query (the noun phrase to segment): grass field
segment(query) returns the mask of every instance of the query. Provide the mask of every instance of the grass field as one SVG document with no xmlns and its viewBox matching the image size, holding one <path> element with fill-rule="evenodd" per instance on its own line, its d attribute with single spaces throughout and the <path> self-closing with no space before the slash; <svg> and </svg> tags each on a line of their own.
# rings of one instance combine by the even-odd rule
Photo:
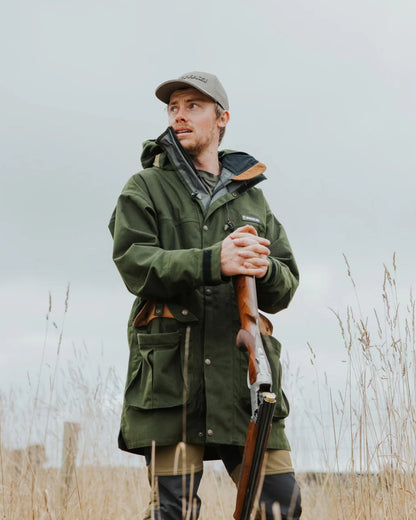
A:
<svg viewBox="0 0 416 520">
<path fill-rule="evenodd" d="M 19 474 L 6 464 L 2 486 L 2 501 L 1 518 L 11 520 L 47 519 L 88 520 L 131 520 L 140 518 L 140 513 L 146 508 L 149 494 L 146 468 L 137 468 L 94 466 L 77 467 L 66 508 L 62 506 L 59 473 L 58 469 L 40 469 L 33 471 L 31 467 Z M 361 519 L 416 519 L 415 477 L 392 471 L 372 475 L 340 474 L 299 474 L 298 479 L 302 488 L 304 513 L 302 517 L 306 520 Z M 206 465 L 199 493 L 202 500 L 201 520 L 214 520 L 231 519 L 234 509 L 235 489 L 225 472 L 215 470 L 211 464 Z"/>
<path fill-rule="evenodd" d="M 415 303 L 411 293 L 408 301 L 399 303 L 394 258 L 392 271 L 385 269 L 380 305 L 365 318 L 361 309 L 347 308 L 344 315 L 336 314 L 347 357 L 345 368 L 345 388 L 334 395 L 330 388 L 325 398 L 329 404 L 332 442 L 327 444 L 328 460 L 336 460 L 320 472 L 298 473 L 297 477 L 302 489 L 304 520 L 376 520 L 395 519 L 412 520 L 416 518 L 416 380 Z M 85 379 L 82 359 L 75 359 L 72 367 L 64 373 L 57 368 L 63 325 L 58 333 L 58 351 L 56 365 L 52 368 L 47 387 L 43 388 L 39 381 L 30 384 L 30 413 L 23 413 L 16 404 L 20 402 L 18 393 L 2 396 L 0 413 L 0 520 L 138 520 L 148 501 L 150 491 L 145 467 L 132 467 L 126 458 L 117 464 L 109 453 L 114 453 L 120 402 L 121 384 L 111 371 L 93 384 Z M 210 463 L 205 466 L 200 492 L 203 503 L 200 520 L 232 519 L 236 489 L 220 466 Z M 67 403 L 70 394 L 70 408 L 77 411 L 81 428 L 77 460 L 69 479 L 65 480 L 62 467 L 57 467 L 62 459 L 62 401 Z M 15 437 L 30 439 L 35 435 L 43 440 L 39 446 L 24 450 L 11 450 Z M 341 465 L 336 456 L 342 449 L 351 455 Z"/>
</svg>

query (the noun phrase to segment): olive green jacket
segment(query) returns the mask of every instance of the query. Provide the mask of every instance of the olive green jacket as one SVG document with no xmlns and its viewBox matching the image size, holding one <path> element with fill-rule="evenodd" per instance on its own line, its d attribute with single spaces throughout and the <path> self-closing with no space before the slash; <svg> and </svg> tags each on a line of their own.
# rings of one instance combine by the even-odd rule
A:
<svg viewBox="0 0 416 520">
<path fill-rule="evenodd" d="M 234 341 L 239 328 L 239 317 L 232 281 L 221 276 L 220 263 L 221 241 L 235 228 L 248 224 L 254 225 L 259 235 L 270 239 L 270 264 L 266 276 L 257 282 L 259 308 L 268 313 L 275 313 L 288 306 L 298 285 L 298 270 L 284 229 L 271 212 L 262 192 L 255 185 L 264 179 L 265 166 L 246 153 L 226 151 L 218 153 L 223 167 L 220 181 L 211 195 L 199 178 L 189 156 L 179 143 L 172 129 L 168 128 L 156 141 L 146 141 L 141 159 L 144 169 L 129 179 L 120 196 L 109 226 L 114 239 L 113 259 L 129 291 L 136 296 L 128 324 L 130 353 L 119 440 L 120 449 L 140 453 L 155 440 L 158 445 L 172 445 L 184 440 L 190 443 L 211 445 L 220 444 L 243 445 L 251 412 L 250 395 L 247 383 L 248 352 L 238 350 Z M 289 405 L 281 389 L 280 343 L 270 335 L 265 343 L 273 374 L 273 390 L 277 395 L 277 405 L 269 444 L 269 448 L 290 449 L 284 431 L 284 418 L 289 414 Z M 150 318 L 133 321 L 148 301 L 155 304 Z"/>
</svg>

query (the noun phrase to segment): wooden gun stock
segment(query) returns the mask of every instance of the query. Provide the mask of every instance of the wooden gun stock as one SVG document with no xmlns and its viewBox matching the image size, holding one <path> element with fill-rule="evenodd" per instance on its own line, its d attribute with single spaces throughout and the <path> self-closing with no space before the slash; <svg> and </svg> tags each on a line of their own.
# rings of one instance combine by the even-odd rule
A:
<svg viewBox="0 0 416 520">
<path fill-rule="evenodd" d="M 234 278 L 234 285 L 236 296 L 240 317 L 241 326 L 236 339 L 236 344 L 239 349 L 247 348 L 249 355 L 249 378 L 251 385 L 256 381 L 258 370 L 258 365 L 255 354 L 259 315 L 257 304 L 257 296 L 254 276 L 238 276 Z"/>
</svg>

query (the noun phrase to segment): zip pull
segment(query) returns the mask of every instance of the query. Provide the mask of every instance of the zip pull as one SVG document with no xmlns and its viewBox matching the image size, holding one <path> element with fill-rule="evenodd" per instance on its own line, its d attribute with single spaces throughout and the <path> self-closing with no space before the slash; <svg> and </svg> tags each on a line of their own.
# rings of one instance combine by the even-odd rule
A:
<svg viewBox="0 0 416 520">
<path fill-rule="evenodd" d="M 230 219 L 228 219 L 224 227 L 224 231 L 230 230 L 232 232 L 234 231 L 235 227 L 233 223 Z"/>
</svg>

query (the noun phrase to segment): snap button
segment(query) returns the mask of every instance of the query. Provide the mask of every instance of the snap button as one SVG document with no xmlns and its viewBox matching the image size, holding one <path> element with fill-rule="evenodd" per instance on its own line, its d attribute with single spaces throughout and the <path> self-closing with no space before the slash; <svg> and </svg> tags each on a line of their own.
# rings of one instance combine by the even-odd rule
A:
<svg viewBox="0 0 416 520">
<path fill-rule="evenodd" d="M 183 309 L 181 312 L 182 315 L 187 316 L 189 313 L 190 312 L 186 309 Z"/>
<path fill-rule="evenodd" d="M 203 432 L 198 432 L 198 436 L 202 438 L 204 436 Z"/>
<path fill-rule="evenodd" d="M 210 288 L 206 288 L 205 290 L 205 294 L 210 295 L 212 294 L 212 289 Z"/>
<path fill-rule="evenodd" d="M 209 436 L 213 436 L 214 433 L 212 429 L 208 429 L 207 431 L 207 435 Z"/>
<path fill-rule="evenodd" d="M 204 225 L 203 228 L 204 231 L 208 231 L 208 226 L 206 225 Z"/>
<path fill-rule="evenodd" d="M 211 360 L 208 358 L 205 359 L 205 364 L 207 365 L 211 365 Z"/>
</svg>

